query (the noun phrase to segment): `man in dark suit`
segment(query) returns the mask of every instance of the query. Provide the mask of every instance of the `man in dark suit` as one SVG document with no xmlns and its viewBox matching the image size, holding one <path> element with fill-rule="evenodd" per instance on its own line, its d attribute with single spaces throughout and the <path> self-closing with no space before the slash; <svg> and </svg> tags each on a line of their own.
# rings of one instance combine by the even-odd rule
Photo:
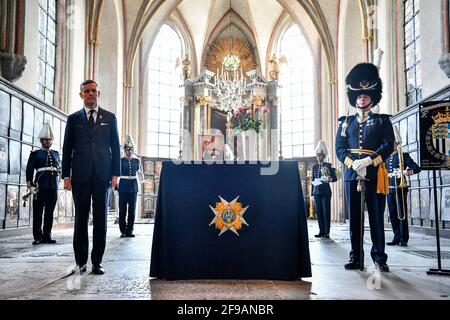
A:
<svg viewBox="0 0 450 320">
<path fill-rule="evenodd" d="M 62 173 L 64 180 L 64 189 L 72 190 L 75 207 L 75 221 L 73 245 L 77 267 L 75 269 L 82 273 L 86 271 L 89 244 L 88 235 L 88 224 L 89 214 L 92 198 L 93 218 L 93 246 L 91 254 L 92 270 L 93 274 L 104 274 L 104 269 L 101 263 L 105 248 L 107 225 L 107 217 L 110 187 L 115 188 L 120 171 L 120 146 L 116 118 L 114 114 L 99 107 L 97 103 L 100 93 L 96 82 L 92 80 L 85 80 L 80 87 L 80 96 L 84 103 L 84 108 L 70 115 L 67 120 L 63 150 Z"/>
<path fill-rule="evenodd" d="M 60 160 L 59 153 L 55 150 L 51 150 L 53 138 L 53 133 L 49 124 L 45 123 L 42 128 L 39 136 L 42 147 L 31 152 L 27 163 L 26 172 L 27 186 L 33 194 L 33 234 L 34 240 L 33 245 L 38 245 L 42 243 L 53 244 L 57 241 L 51 238 L 51 233 L 53 222 L 53 214 L 57 201 L 58 179 L 58 172 L 60 168 Z M 36 174 L 33 180 L 34 172 L 36 170 Z M 42 227 L 42 220 L 44 220 L 43 228 Z M 44 211 L 44 219 L 42 218 Z"/>
<path fill-rule="evenodd" d="M 133 233 L 135 216 L 135 212 L 138 189 L 138 180 L 143 181 L 142 177 L 143 171 L 138 157 L 133 154 L 135 146 L 134 142 L 130 135 L 126 135 L 124 145 L 125 157 L 121 158 L 121 174 L 119 185 L 119 226 L 121 234 L 121 237 L 136 237 Z"/>
<path fill-rule="evenodd" d="M 313 166 L 312 183 L 312 195 L 314 196 L 314 200 L 319 227 L 319 234 L 315 235 L 316 238 L 329 238 L 331 214 L 331 200 L 332 192 L 329 183 L 337 181 L 335 170 L 330 163 L 324 162 L 325 158 L 328 154 L 328 150 L 324 141 L 319 141 L 315 151 L 318 163 Z"/>
<path fill-rule="evenodd" d="M 386 162 L 389 175 L 389 193 L 387 197 L 390 221 L 393 229 L 394 237 L 392 241 L 385 243 L 390 246 L 394 245 L 407 246 L 409 238 L 407 204 L 408 186 L 400 187 L 400 170 L 403 170 L 404 177 L 419 173 L 421 170 L 407 152 L 403 153 L 403 165 L 400 169 L 399 153 L 398 152 L 401 147 L 401 139 L 397 127 L 395 127 L 396 142 L 394 153 L 386 159 Z"/>
</svg>

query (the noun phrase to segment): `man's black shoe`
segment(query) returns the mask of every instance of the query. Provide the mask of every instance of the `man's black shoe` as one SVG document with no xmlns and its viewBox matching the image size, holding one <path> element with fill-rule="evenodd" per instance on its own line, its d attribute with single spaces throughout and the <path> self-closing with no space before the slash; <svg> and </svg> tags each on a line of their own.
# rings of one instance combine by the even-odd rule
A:
<svg viewBox="0 0 450 320">
<path fill-rule="evenodd" d="M 321 238 L 323 235 L 320 233 L 314 236 L 316 238 Z"/>
<path fill-rule="evenodd" d="M 326 234 L 322 236 L 322 238 L 329 239 L 330 238 L 328 234 Z"/>
<path fill-rule="evenodd" d="M 92 273 L 98 275 L 103 275 L 105 272 L 105 270 L 102 265 L 93 265 L 92 269 Z"/>
<path fill-rule="evenodd" d="M 375 262 L 375 265 L 376 269 L 380 270 L 382 272 L 389 272 L 389 268 L 387 264 L 385 263 Z"/>
<path fill-rule="evenodd" d="M 45 239 L 44 241 L 43 239 L 41 243 L 48 244 L 54 244 L 58 241 L 51 239 Z"/>
<path fill-rule="evenodd" d="M 73 270 L 72 269 L 73 273 L 78 272 L 81 274 L 87 271 L 87 269 L 86 264 L 82 264 L 84 265 L 76 265 L 74 269 Z"/>
<path fill-rule="evenodd" d="M 125 237 L 134 237 L 136 236 L 132 233 L 128 233 L 130 234 L 126 234 Z"/>
<path fill-rule="evenodd" d="M 401 242 L 400 241 L 399 246 L 407 246 L 407 242 Z"/>
<path fill-rule="evenodd" d="M 32 245 L 38 245 L 42 243 L 41 240 L 36 240 L 32 242 Z"/>
<path fill-rule="evenodd" d="M 126 237 L 125 233 L 122 233 L 120 237 L 122 238 Z"/>
<path fill-rule="evenodd" d="M 398 240 L 393 240 L 390 242 L 385 243 L 389 246 L 393 246 L 401 244 L 400 243 L 400 241 Z"/>
<path fill-rule="evenodd" d="M 360 264 L 359 262 L 350 260 L 349 262 L 348 260 L 348 264 L 347 262 L 344 267 L 345 267 L 346 270 L 353 270 L 360 269 Z"/>
</svg>

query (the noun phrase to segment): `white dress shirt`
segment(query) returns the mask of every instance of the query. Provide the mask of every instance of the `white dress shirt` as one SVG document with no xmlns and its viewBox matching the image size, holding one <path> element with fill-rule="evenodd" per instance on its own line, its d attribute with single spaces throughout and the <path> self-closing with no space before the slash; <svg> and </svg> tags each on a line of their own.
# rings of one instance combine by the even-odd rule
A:
<svg viewBox="0 0 450 320">
<path fill-rule="evenodd" d="M 97 116 L 99 107 L 98 104 L 94 109 L 90 109 L 85 106 L 84 107 L 87 117 L 88 122 L 89 122 L 90 112 L 89 114 L 90 110 L 95 110 L 95 112 L 93 114 L 94 119 L 94 123 L 96 123 Z"/>
</svg>

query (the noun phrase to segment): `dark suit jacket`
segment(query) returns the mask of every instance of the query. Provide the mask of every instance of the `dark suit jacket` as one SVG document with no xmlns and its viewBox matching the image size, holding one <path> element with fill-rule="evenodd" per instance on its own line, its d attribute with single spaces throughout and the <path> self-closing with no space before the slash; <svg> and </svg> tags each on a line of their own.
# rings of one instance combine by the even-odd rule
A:
<svg viewBox="0 0 450 320">
<path fill-rule="evenodd" d="M 63 178 L 71 177 L 72 182 L 85 182 L 90 178 L 93 170 L 98 180 L 106 182 L 110 181 L 112 176 L 120 176 L 120 148 L 116 117 L 114 114 L 99 107 L 94 130 L 91 131 L 88 126 L 87 116 L 84 108 L 68 116 L 63 147 L 62 174 Z"/>
</svg>

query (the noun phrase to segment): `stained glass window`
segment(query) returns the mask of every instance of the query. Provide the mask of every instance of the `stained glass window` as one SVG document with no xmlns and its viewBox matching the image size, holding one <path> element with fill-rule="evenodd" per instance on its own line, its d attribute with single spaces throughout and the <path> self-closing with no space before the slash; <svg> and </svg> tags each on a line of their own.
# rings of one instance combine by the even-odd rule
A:
<svg viewBox="0 0 450 320">
<path fill-rule="evenodd" d="M 54 105 L 55 81 L 56 46 L 56 14 L 57 0 L 39 0 L 39 19 L 38 42 L 38 64 L 37 91 L 38 97 L 50 105 Z"/>
<path fill-rule="evenodd" d="M 407 104 L 410 105 L 419 101 L 422 97 L 421 65 L 421 51 L 419 37 L 420 39 L 420 21 L 419 16 L 420 10 L 420 0 L 404 0 L 404 7 L 405 18 L 404 31 L 404 44 L 405 66 L 406 86 Z"/>
<path fill-rule="evenodd" d="M 291 25 L 282 36 L 280 44 L 280 52 L 278 56 L 285 55 L 287 63 L 283 71 L 280 75 L 281 93 L 281 128 L 282 150 L 284 158 L 292 158 L 314 156 L 314 116 L 315 112 L 314 105 L 314 63 L 310 49 L 300 29 L 297 25 Z"/>
<path fill-rule="evenodd" d="M 181 104 L 180 99 L 183 95 L 183 91 L 180 87 L 180 78 L 179 74 L 175 69 L 177 58 L 182 57 L 182 43 L 180 38 L 174 29 L 167 25 L 163 25 L 154 42 L 151 50 L 148 64 L 147 121 L 147 150 L 146 154 L 151 157 L 166 158 L 178 158 L 179 147 L 181 116 Z"/>
</svg>

